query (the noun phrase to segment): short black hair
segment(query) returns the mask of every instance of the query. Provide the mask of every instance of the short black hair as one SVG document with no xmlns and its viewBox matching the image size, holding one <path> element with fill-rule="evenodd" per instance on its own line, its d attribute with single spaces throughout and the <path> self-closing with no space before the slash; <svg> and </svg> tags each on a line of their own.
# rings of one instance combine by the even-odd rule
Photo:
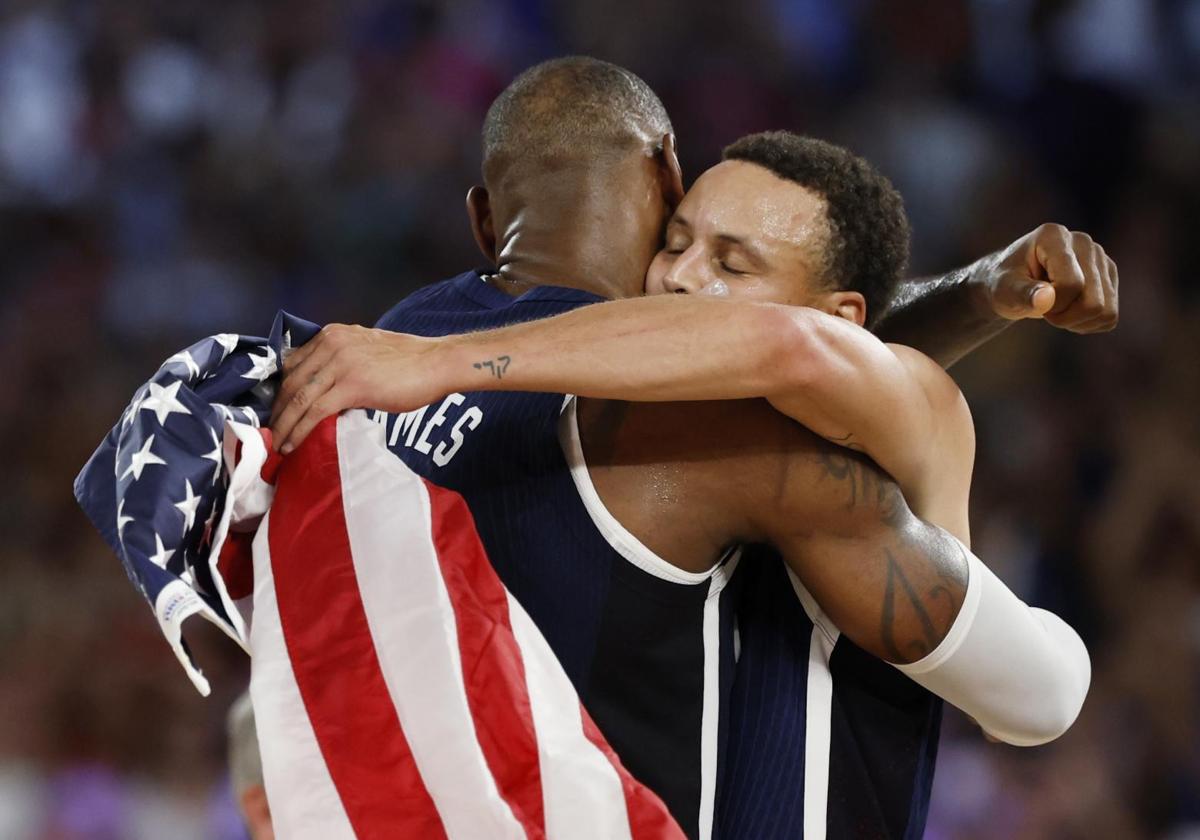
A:
<svg viewBox="0 0 1200 840">
<path fill-rule="evenodd" d="M 625 68 L 587 56 L 567 56 L 543 62 L 524 71 L 497 97 L 488 110 L 482 132 L 484 175 L 496 167 L 516 162 L 545 163 L 597 162 L 624 154 L 647 142 L 656 144 L 673 130 L 665 108 L 656 94 L 641 78 Z"/>
<path fill-rule="evenodd" d="M 908 263 L 910 230 L 902 198 L 889 180 L 866 160 L 837 145 L 783 130 L 747 135 L 723 149 L 723 160 L 745 161 L 765 168 L 779 177 L 798 184 L 820 195 L 825 201 L 830 231 L 822 268 L 823 280 L 834 288 L 861 292 L 866 302 L 866 325 L 871 326 L 895 291 Z"/>
</svg>

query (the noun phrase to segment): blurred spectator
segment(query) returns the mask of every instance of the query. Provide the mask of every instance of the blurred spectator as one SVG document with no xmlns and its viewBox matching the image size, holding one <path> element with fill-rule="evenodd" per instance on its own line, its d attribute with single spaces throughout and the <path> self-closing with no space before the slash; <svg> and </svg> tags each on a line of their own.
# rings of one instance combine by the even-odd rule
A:
<svg viewBox="0 0 1200 840">
<path fill-rule="evenodd" d="M 248 692 L 240 696 L 231 707 L 228 718 L 229 760 L 232 789 L 250 833 L 251 840 L 274 840 L 274 832 L 263 779 L 262 761 L 259 749 L 253 709 Z"/>
</svg>

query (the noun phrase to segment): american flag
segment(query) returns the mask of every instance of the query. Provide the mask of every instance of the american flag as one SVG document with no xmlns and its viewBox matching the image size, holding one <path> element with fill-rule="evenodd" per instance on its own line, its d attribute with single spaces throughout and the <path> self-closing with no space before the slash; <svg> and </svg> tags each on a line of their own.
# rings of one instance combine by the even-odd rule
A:
<svg viewBox="0 0 1200 840">
<path fill-rule="evenodd" d="M 318 327 L 280 312 L 268 339 L 218 334 L 173 355 L 141 389 L 76 479 L 75 495 L 151 606 L 172 649 L 201 693 L 210 689 L 182 639 L 182 622 L 195 614 L 214 622 L 251 654 L 251 688 L 267 789 L 276 835 L 288 838 L 683 838 L 660 799 L 630 776 L 594 725 L 544 638 L 493 571 L 462 497 L 422 479 L 386 448 L 381 427 L 359 410 L 325 421 L 286 459 L 272 453 L 267 420 L 283 353 L 314 336 Z"/>
</svg>

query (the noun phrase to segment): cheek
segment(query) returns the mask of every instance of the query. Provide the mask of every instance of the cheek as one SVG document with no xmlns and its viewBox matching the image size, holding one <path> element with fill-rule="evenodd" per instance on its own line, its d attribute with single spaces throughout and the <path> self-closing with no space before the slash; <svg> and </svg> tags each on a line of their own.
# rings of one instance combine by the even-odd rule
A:
<svg viewBox="0 0 1200 840">
<path fill-rule="evenodd" d="M 802 301 L 797 299 L 791 284 L 779 283 L 769 278 L 757 277 L 738 278 L 729 284 L 729 298 L 789 305 L 802 305 Z"/>
<path fill-rule="evenodd" d="M 653 259 L 647 271 L 644 290 L 645 294 L 650 295 L 666 292 L 664 280 L 670 264 L 670 256 L 660 251 Z"/>
</svg>

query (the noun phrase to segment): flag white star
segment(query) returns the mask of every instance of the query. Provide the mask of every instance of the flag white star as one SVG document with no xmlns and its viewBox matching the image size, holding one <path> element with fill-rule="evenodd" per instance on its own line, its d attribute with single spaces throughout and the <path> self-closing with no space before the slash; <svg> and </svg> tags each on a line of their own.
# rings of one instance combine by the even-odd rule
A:
<svg viewBox="0 0 1200 840">
<path fill-rule="evenodd" d="M 211 338 L 223 347 L 222 361 L 235 349 L 238 342 L 238 335 L 234 334 L 217 334 Z"/>
<path fill-rule="evenodd" d="M 274 374 L 277 368 L 275 351 L 269 347 L 265 347 L 263 356 L 250 355 L 249 357 L 253 364 L 252 368 L 240 376 L 244 378 L 261 381 Z"/>
<path fill-rule="evenodd" d="M 152 453 L 151 449 L 155 435 L 150 435 L 140 450 L 132 455 L 130 464 L 122 475 L 122 479 L 133 473 L 134 481 L 138 481 L 145 467 L 152 464 L 165 465 L 166 461 Z"/>
<path fill-rule="evenodd" d="M 125 413 L 122 418 L 122 429 L 131 424 L 136 417 L 148 395 L 148 390 L 144 385 L 135 395 L 134 399 L 127 408 Z"/>
<path fill-rule="evenodd" d="M 164 424 L 168 416 L 173 413 L 180 413 L 186 415 L 192 414 L 177 398 L 178 391 L 183 384 L 182 380 L 177 380 L 165 387 L 153 382 L 148 383 L 150 395 L 143 400 L 140 406 L 140 410 L 150 410 L 154 412 L 160 425 Z"/>
<path fill-rule="evenodd" d="M 167 359 L 160 368 L 176 363 L 183 364 L 192 380 L 198 379 L 200 375 L 200 369 L 198 364 L 192 356 L 189 350 L 183 350 Z"/>
<path fill-rule="evenodd" d="M 250 424 L 251 425 L 256 428 L 260 427 L 260 421 L 257 414 L 255 413 L 253 409 L 247 406 L 242 406 L 240 409 L 247 419 Z"/>
<path fill-rule="evenodd" d="M 214 449 L 200 457 L 205 460 L 210 460 L 214 462 L 214 481 L 222 466 L 223 460 L 223 451 L 222 444 L 215 431 L 210 428 L 210 432 Z"/>
<path fill-rule="evenodd" d="M 193 528 L 198 507 L 202 500 L 201 497 L 194 495 L 193 489 L 189 480 L 185 480 L 186 496 L 183 500 L 173 505 L 184 515 L 185 520 L 184 529 L 185 534 Z"/>
<path fill-rule="evenodd" d="M 174 550 L 166 551 L 160 535 L 155 532 L 156 553 L 147 558 L 152 562 L 159 567 L 165 569 L 167 564 L 175 552 Z"/>
<path fill-rule="evenodd" d="M 124 498 L 122 498 L 118 504 L 117 519 L 118 537 L 123 540 L 123 528 L 130 522 L 134 521 L 134 517 L 123 515 Z"/>
</svg>

